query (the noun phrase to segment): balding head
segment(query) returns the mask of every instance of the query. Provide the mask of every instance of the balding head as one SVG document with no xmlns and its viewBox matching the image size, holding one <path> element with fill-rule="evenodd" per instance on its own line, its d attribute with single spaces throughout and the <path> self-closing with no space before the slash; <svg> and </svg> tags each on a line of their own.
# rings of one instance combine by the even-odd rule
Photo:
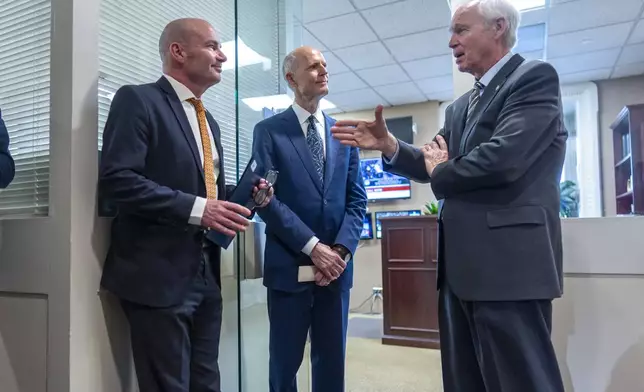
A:
<svg viewBox="0 0 644 392">
<path fill-rule="evenodd" d="M 316 97 L 320 98 L 328 93 L 328 88 L 327 83 L 328 75 L 326 69 L 327 64 L 321 52 L 314 48 L 307 46 L 303 46 L 295 49 L 286 56 L 283 62 L 283 69 L 284 78 L 288 83 L 290 88 L 296 93 L 309 98 Z"/>
<path fill-rule="evenodd" d="M 159 51 L 163 64 L 163 71 L 191 89 L 198 98 L 209 87 L 221 81 L 222 65 L 227 59 L 225 55 L 221 50 L 221 44 L 214 29 L 207 21 L 200 19 L 187 18 L 172 21 L 164 29 L 159 40 Z"/>
<path fill-rule="evenodd" d="M 173 43 L 179 43 L 187 46 L 193 38 L 197 37 L 207 30 L 212 29 L 212 26 L 205 20 L 194 18 L 176 19 L 167 24 L 162 33 L 159 40 L 159 52 L 164 65 L 167 63 L 170 51 L 170 48 Z"/>
</svg>

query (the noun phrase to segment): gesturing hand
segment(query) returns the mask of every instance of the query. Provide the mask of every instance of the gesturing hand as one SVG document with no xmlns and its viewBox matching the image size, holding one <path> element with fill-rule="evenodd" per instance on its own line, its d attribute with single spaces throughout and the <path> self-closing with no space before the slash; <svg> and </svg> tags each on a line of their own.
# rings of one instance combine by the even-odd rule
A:
<svg viewBox="0 0 644 392">
<path fill-rule="evenodd" d="M 323 275 L 330 280 L 334 280 L 337 279 L 346 267 L 346 262 L 335 252 L 328 246 L 319 242 L 318 242 L 311 253 L 311 258 L 314 264 Z"/>
<path fill-rule="evenodd" d="M 383 117 L 383 108 L 380 104 L 375 110 L 375 120 L 370 122 L 355 120 L 343 120 L 337 121 L 331 129 L 332 136 L 343 144 L 368 150 L 375 150 L 382 151 L 387 156 L 393 156 L 396 150 L 397 144 L 396 138 L 389 133 L 386 123 Z"/>
<path fill-rule="evenodd" d="M 202 226 L 210 228 L 229 236 L 234 236 L 238 232 L 244 232 L 250 221 L 243 217 L 248 217 L 252 214 L 248 209 L 238 204 L 220 200 L 214 200 L 208 199 L 206 205 L 202 219 Z"/>
<path fill-rule="evenodd" d="M 422 153 L 423 152 L 426 169 L 429 176 L 431 176 L 434 170 L 439 164 L 444 162 L 448 160 L 448 148 L 446 143 L 442 136 L 437 136 L 435 141 L 424 145 L 421 149 Z"/>
</svg>

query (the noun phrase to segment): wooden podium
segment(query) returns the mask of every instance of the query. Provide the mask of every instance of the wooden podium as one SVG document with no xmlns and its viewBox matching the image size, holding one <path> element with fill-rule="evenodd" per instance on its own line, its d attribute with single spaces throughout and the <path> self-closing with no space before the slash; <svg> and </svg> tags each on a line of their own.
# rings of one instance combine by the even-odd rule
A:
<svg viewBox="0 0 644 392">
<path fill-rule="evenodd" d="M 439 349 L 438 294 L 436 287 L 437 267 L 438 229 L 436 216 L 415 216 L 381 218 L 382 233 L 383 314 L 384 318 L 383 344 L 425 348 Z"/>
</svg>

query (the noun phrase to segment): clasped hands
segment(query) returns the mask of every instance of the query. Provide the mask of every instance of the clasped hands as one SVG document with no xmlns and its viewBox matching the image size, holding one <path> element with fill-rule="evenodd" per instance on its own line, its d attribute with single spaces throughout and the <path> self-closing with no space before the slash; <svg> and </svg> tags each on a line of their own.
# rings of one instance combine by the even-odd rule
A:
<svg viewBox="0 0 644 392">
<path fill-rule="evenodd" d="M 206 204 L 201 222 L 202 226 L 215 230 L 229 236 L 235 236 L 237 232 L 244 232 L 250 223 L 248 219 L 251 215 L 251 211 L 247 208 L 238 204 L 222 200 L 207 199 Z M 274 194 L 274 188 L 265 179 L 261 179 L 257 186 L 253 188 L 253 200 L 257 203 L 256 208 L 265 208 L 271 201 Z M 258 198 L 259 191 L 267 189 L 265 196 L 261 201 Z"/>
<path fill-rule="evenodd" d="M 443 137 L 439 135 L 440 136 L 436 136 L 435 140 L 431 142 L 426 144 L 422 147 L 420 149 L 423 154 L 425 163 L 426 170 L 429 176 L 431 176 L 435 168 L 440 164 L 448 160 L 448 148 L 446 143 Z"/>
<path fill-rule="evenodd" d="M 318 242 L 311 253 L 311 258 L 317 269 L 315 273 L 315 281 L 318 286 L 326 286 L 339 277 L 346 267 L 346 263 L 338 253 L 328 246 L 319 242 Z"/>
</svg>

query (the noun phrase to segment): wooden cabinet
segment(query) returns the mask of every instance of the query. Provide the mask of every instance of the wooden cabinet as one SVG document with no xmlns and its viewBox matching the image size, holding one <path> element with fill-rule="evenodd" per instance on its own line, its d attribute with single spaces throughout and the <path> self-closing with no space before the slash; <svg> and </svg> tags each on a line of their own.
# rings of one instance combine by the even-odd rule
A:
<svg viewBox="0 0 644 392">
<path fill-rule="evenodd" d="M 617 215 L 644 215 L 644 104 L 625 106 L 611 126 L 613 133 L 613 141 L 615 164 L 615 178 Z"/>
<path fill-rule="evenodd" d="M 382 245 L 383 301 L 384 334 L 382 340 L 383 344 L 439 349 L 438 302 L 438 293 L 436 288 L 438 231 L 436 216 L 416 216 L 414 217 L 394 217 L 382 219 Z"/>
</svg>

